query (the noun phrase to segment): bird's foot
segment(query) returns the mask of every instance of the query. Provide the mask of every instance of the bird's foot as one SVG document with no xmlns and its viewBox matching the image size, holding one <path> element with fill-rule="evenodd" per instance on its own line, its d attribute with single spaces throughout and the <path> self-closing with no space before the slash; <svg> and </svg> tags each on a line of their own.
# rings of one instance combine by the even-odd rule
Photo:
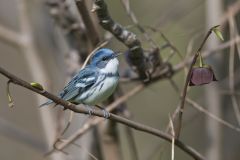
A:
<svg viewBox="0 0 240 160">
<path fill-rule="evenodd" d="M 94 105 L 101 110 L 102 110 L 103 114 L 103 116 L 106 120 L 107 119 L 110 117 L 110 114 L 105 108 L 98 105 Z"/>
<path fill-rule="evenodd" d="M 93 108 L 87 105 L 88 112 L 89 116 L 92 116 L 93 110 Z"/>
<path fill-rule="evenodd" d="M 104 116 L 102 116 L 106 119 L 108 119 L 110 116 L 110 114 L 107 110 L 103 109 L 102 110 Z"/>
</svg>

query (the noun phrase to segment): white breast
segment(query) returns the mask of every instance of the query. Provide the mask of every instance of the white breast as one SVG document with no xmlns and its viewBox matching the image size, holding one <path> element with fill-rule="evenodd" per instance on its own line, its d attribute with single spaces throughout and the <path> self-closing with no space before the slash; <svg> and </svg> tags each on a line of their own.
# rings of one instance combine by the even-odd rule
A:
<svg viewBox="0 0 240 160">
<path fill-rule="evenodd" d="M 116 74 L 118 71 L 119 62 L 117 58 L 113 58 L 115 59 L 111 59 L 104 68 L 100 69 L 100 72 L 105 73 L 109 73 Z"/>
<path fill-rule="evenodd" d="M 118 82 L 118 77 L 107 77 L 101 82 L 100 82 L 103 77 L 99 77 L 99 82 L 95 82 L 99 84 L 98 85 L 89 89 L 90 90 L 80 96 L 81 102 L 88 105 L 94 105 L 99 103 L 105 100 L 110 96 L 112 95 L 117 86 Z"/>
<path fill-rule="evenodd" d="M 116 88 L 118 83 L 119 77 L 117 76 L 109 76 L 106 74 L 117 75 L 118 71 L 119 61 L 118 62 L 117 58 L 114 58 L 109 61 L 105 67 L 99 70 L 99 76 L 96 82 L 89 90 L 82 94 L 77 97 L 76 96 L 76 101 L 89 105 L 95 105 L 105 100 L 110 96 L 112 95 Z"/>
</svg>

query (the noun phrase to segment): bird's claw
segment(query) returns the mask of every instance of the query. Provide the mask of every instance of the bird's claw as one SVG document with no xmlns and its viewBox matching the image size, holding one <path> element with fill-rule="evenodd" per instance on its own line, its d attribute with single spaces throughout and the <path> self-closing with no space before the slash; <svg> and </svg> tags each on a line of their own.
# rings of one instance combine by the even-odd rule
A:
<svg viewBox="0 0 240 160">
<path fill-rule="evenodd" d="M 106 110 L 105 109 L 101 110 L 103 111 L 103 113 L 104 116 L 102 116 L 106 119 L 108 119 L 110 117 L 110 113 Z"/>
<path fill-rule="evenodd" d="M 89 117 L 90 116 L 92 116 L 93 110 L 90 106 L 87 106 L 88 110 Z"/>
<path fill-rule="evenodd" d="M 103 117 L 106 119 L 108 119 L 110 117 L 110 113 L 106 110 L 105 109 L 101 109 L 103 113 Z M 93 110 L 93 108 L 89 106 L 87 106 L 88 110 L 89 117 L 90 116 L 92 116 Z"/>
</svg>

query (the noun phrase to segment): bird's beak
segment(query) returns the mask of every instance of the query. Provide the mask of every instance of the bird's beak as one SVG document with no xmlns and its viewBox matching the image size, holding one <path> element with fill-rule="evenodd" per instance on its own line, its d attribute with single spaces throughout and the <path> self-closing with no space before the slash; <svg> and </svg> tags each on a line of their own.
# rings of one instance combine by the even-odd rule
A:
<svg viewBox="0 0 240 160">
<path fill-rule="evenodd" d="M 122 52 L 115 52 L 115 57 L 117 57 L 123 54 Z"/>
</svg>

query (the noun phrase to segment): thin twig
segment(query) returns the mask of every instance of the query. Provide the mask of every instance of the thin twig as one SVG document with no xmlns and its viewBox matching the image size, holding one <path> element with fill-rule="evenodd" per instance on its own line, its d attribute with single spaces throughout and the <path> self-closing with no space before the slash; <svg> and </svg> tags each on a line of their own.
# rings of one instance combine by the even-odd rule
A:
<svg viewBox="0 0 240 160">
<path fill-rule="evenodd" d="M 134 137 L 133 129 L 126 126 L 125 129 L 126 135 L 127 135 L 126 137 L 129 145 L 129 149 L 131 154 L 132 160 L 139 160 L 139 159 L 136 143 Z M 131 118 L 131 116 L 130 112 L 126 109 L 125 109 L 123 114 L 124 116 L 125 117 L 129 119 Z"/>
<path fill-rule="evenodd" d="M 239 13 L 240 7 L 240 1 L 236 1 L 235 3 L 231 4 L 228 8 L 227 12 L 223 13 L 225 14 L 220 17 L 222 17 L 220 21 L 221 26 L 223 26 L 228 21 L 229 15 L 230 14 L 232 14 L 234 16 Z"/>
<path fill-rule="evenodd" d="M 49 87 L 48 80 L 49 77 L 47 75 L 44 68 L 43 62 L 40 57 L 41 53 L 40 55 L 36 46 L 34 36 L 34 32 L 29 12 L 29 4 L 27 0 L 18 0 L 17 2 L 16 0 L 16 5 L 18 13 L 17 16 L 19 20 L 20 35 L 23 37 L 19 40 L 23 43 L 21 44 L 23 45 L 19 46 L 22 53 L 22 55 L 25 59 L 27 65 L 31 74 L 32 80 L 36 82 L 39 82 L 47 88 Z M 53 117 L 49 110 L 39 110 L 39 111 L 41 115 L 41 119 L 43 123 L 43 127 L 45 131 L 47 142 L 49 146 L 55 138 L 56 135 L 55 124 L 53 120 Z M 43 101 L 44 97 L 38 96 L 37 95 L 36 99 L 37 104 L 40 105 Z M 63 158 L 60 154 L 56 154 L 52 157 L 50 158 L 60 160 Z"/>
<path fill-rule="evenodd" d="M 79 12 L 80 13 L 84 23 L 87 33 L 88 36 L 91 41 L 92 45 L 95 46 L 100 42 L 100 35 L 96 28 L 96 26 L 95 26 L 89 11 L 86 3 L 88 1 L 84 0 L 75 0 L 75 2 Z"/>
<path fill-rule="evenodd" d="M 175 150 L 174 152 L 175 143 L 175 131 L 173 121 L 171 118 L 170 114 L 169 117 L 169 118 L 171 129 L 172 140 L 171 149 L 171 160 L 175 160 L 174 159 Z"/>
<path fill-rule="evenodd" d="M 104 121 L 105 120 L 99 117 L 95 117 L 94 119 L 90 119 L 84 123 L 84 125 L 72 135 L 63 143 L 59 145 L 58 144 L 58 149 L 61 150 L 68 146 L 68 145 L 72 143 L 83 135 L 92 128 L 98 124 Z M 128 99 L 130 98 L 137 93 L 144 89 L 144 85 L 141 84 L 137 86 L 129 92 L 121 97 L 119 97 L 116 101 L 112 103 L 108 106 L 107 105 L 106 110 L 110 112 L 111 111 L 117 108 L 120 104 L 124 102 Z"/>
<path fill-rule="evenodd" d="M 13 81 L 14 84 L 21 86 L 34 92 L 46 97 L 46 98 L 50 99 L 55 102 L 55 103 L 63 106 L 66 108 L 78 113 L 87 114 L 89 114 L 88 109 L 84 107 L 79 107 L 64 100 L 46 91 L 37 89 L 37 88 L 32 87 L 29 83 L 19 78 L 0 67 L 0 73 L 9 79 Z M 161 131 L 157 129 L 138 123 L 127 119 L 116 115 L 111 113 L 109 119 L 128 126 L 137 130 L 140 131 L 154 135 L 163 139 L 169 142 L 171 142 L 172 138 L 172 136 Z M 175 140 L 175 145 L 177 146 L 188 154 L 194 158 L 198 160 L 205 160 L 205 157 L 204 157 L 199 153 L 195 150 L 189 146 L 185 145 L 184 143 L 179 140 Z M 103 112 L 98 110 L 94 110 L 93 112 L 92 110 L 92 115 L 96 116 L 103 117 L 105 116 Z"/>
<path fill-rule="evenodd" d="M 130 3 L 130 1 L 128 0 L 121 0 L 122 3 L 127 13 L 131 20 L 137 28 L 144 36 L 145 39 L 149 42 L 152 47 L 153 48 L 157 48 L 157 43 L 152 39 L 141 25 L 140 25 L 138 20 L 136 16 L 135 17 L 135 13 L 131 10 Z"/>
<path fill-rule="evenodd" d="M 151 30 L 155 32 L 159 32 L 161 36 L 164 40 L 165 41 L 166 41 L 169 46 L 170 44 L 170 46 L 178 55 L 182 60 L 183 57 L 180 52 L 171 42 L 167 37 L 160 29 L 156 29 L 150 26 L 148 26 Z"/>
<path fill-rule="evenodd" d="M 186 102 L 189 104 L 194 108 L 203 113 L 207 116 L 218 122 L 223 125 L 238 132 L 240 132 L 240 128 L 235 126 L 224 120 L 211 113 L 208 111 L 202 106 L 188 97 L 186 97 Z M 176 92 L 180 94 L 180 91 L 176 84 L 173 80 L 170 80 L 172 86 Z M 178 106 L 172 115 L 172 119 L 175 119 L 175 117 L 179 109 L 179 106 Z M 167 129 L 167 133 L 170 128 L 170 124 L 171 122 L 169 121 L 166 131 Z"/>
<path fill-rule="evenodd" d="M 91 57 L 96 51 L 109 43 L 109 41 L 105 41 L 102 43 L 93 50 L 88 56 L 84 62 L 84 63 L 81 68 L 82 69 L 86 66 L 89 61 Z"/>
<path fill-rule="evenodd" d="M 230 6 L 228 10 L 230 11 L 228 11 L 229 13 L 229 21 L 231 28 L 229 29 L 232 29 L 234 33 L 232 36 L 232 39 L 239 36 L 238 26 L 237 25 L 235 21 L 234 20 L 235 15 L 234 11 L 233 7 L 234 8 L 234 6 L 232 7 Z M 235 45 L 236 45 L 237 50 L 239 58 L 240 61 L 240 45 L 236 43 Z M 239 8 L 240 10 L 240 2 L 237 3 Z"/>
<path fill-rule="evenodd" d="M 217 52 L 224 49 L 225 49 L 234 44 L 239 44 L 240 42 L 240 36 L 237 36 L 237 37 L 226 42 L 221 44 L 218 46 L 216 48 L 203 51 L 202 52 L 202 57 L 205 58 L 210 56 L 211 55 L 219 53 L 221 52 Z M 184 66 L 185 68 L 185 66 L 190 64 L 192 61 L 193 57 L 190 57 L 181 62 L 173 66 L 173 71 L 174 73 L 177 72 L 181 71 Z"/>
<path fill-rule="evenodd" d="M 92 159 L 97 160 L 99 159 L 89 151 L 86 149 L 88 148 L 86 148 L 81 145 L 76 143 L 71 143 L 74 145 L 80 148 L 86 152 Z"/>
<path fill-rule="evenodd" d="M 197 103 L 191 99 L 187 97 L 186 100 L 187 104 L 188 103 L 194 108 L 203 113 L 207 116 L 218 122 L 224 126 L 225 126 L 238 132 L 240 132 L 240 128 L 233 125 L 228 122 L 227 122 L 213 114 L 208 111 L 202 106 Z"/>
<path fill-rule="evenodd" d="M 141 42 L 138 40 L 136 35 L 114 21 L 111 17 L 109 13 L 107 8 L 107 4 L 102 0 L 94 0 L 95 8 L 94 12 L 95 11 L 98 17 L 100 25 L 106 30 L 110 32 L 120 41 L 128 47 L 131 53 L 130 55 L 129 53 L 129 60 L 134 67 L 134 70 L 138 73 L 141 80 L 147 80 L 149 77 L 147 72 L 147 68 L 146 59 L 144 55 L 143 49 L 141 46 Z"/>
<path fill-rule="evenodd" d="M 182 120 L 183 113 L 184 109 L 185 100 L 186 98 L 188 85 L 191 77 L 191 74 L 193 66 L 195 63 L 204 45 L 212 32 L 213 29 L 217 27 L 218 26 L 215 26 L 211 28 L 210 29 L 206 35 L 200 46 L 195 54 L 191 63 L 190 66 L 186 79 L 184 86 L 184 88 L 182 92 L 181 102 L 180 107 L 178 119 L 178 123 L 176 127 L 176 133 L 175 131 L 176 137 L 177 138 L 179 138 L 181 130 Z"/>
<path fill-rule="evenodd" d="M 239 127 L 240 125 L 240 111 L 237 100 L 236 96 L 234 94 L 235 90 L 234 85 L 234 67 L 235 51 L 235 46 L 233 43 L 230 47 L 229 62 L 229 86 L 231 94 L 231 99 L 234 111 L 234 113 L 236 117 Z M 234 20 L 232 15 L 230 11 L 229 19 L 230 33 L 230 39 L 234 39 L 232 38 L 234 37 L 236 33 L 234 32 L 235 30 L 234 24 Z"/>
<path fill-rule="evenodd" d="M 164 79 L 169 78 L 169 76 L 165 76 L 170 72 L 172 72 L 173 75 L 179 72 L 185 67 L 187 66 L 192 62 L 193 58 L 194 57 L 190 57 L 173 66 L 171 70 L 162 70 L 153 77 L 152 78 L 150 83 Z M 213 49 L 202 51 L 202 57 L 205 58 L 215 54 L 220 53 L 219 51 L 220 51 L 229 47 L 230 45 L 235 44 L 239 44 L 240 42 L 240 36 L 237 36 L 237 37 L 224 43 L 223 43 L 217 47 Z M 124 83 L 137 81 L 141 80 L 138 78 L 121 78 L 121 82 L 125 82 Z"/>
<path fill-rule="evenodd" d="M 137 149 L 137 145 L 134 136 L 134 132 L 132 128 L 125 126 L 125 132 L 127 139 L 131 158 L 131 160 L 139 160 L 138 150 Z M 118 109 L 115 110 L 116 113 L 120 115 L 123 115 L 125 118 L 133 120 L 132 119 L 133 117 L 130 111 L 128 110 L 127 101 L 126 101 L 119 105 L 118 104 Z M 121 98 L 124 94 L 122 90 L 120 87 L 118 87 L 115 94 L 117 98 L 115 99 Z M 140 93 L 141 89 L 140 92 L 138 89 L 138 92 L 135 92 L 135 95 L 139 93 Z M 120 133 L 117 130 L 118 134 Z M 129 92 L 125 93 L 125 94 L 129 94 L 127 93 Z M 132 95 L 133 97 L 133 94 Z"/>
<path fill-rule="evenodd" d="M 231 95 L 232 93 L 228 90 L 222 90 L 221 89 L 220 94 Z M 233 94 L 237 96 L 240 96 L 240 92 L 235 91 Z"/>
</svg>

